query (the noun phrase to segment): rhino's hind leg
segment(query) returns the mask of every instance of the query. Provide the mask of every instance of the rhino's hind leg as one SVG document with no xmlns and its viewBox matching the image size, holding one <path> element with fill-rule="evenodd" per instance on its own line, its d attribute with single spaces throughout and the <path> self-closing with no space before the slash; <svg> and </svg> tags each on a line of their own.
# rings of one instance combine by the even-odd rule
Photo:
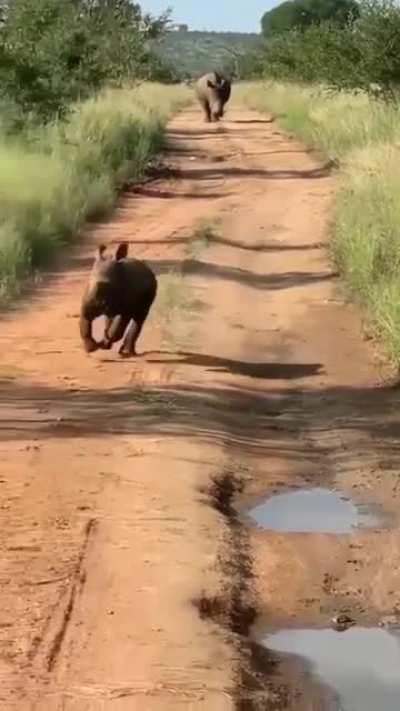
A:
<svg viewBox="0 0 400 711">
<path fill-rule="evenodd" d="M 131 357 L 137 355 L 136 350 L 136 343 L 143 327 L 144 320 L 132 320 L 125 337 L 122 345 L 119 350 L 119 354 L 123 357 Z"/>
<path fill-rule="evenodd" d="M 151 307 L 152 300 L 149 305 L 141 310 L 140 314 L 135 314 L 135 317 L 129 327 L 122 345 L 118 353 L 123 357 L 129 357 L 137 355 L 136 352 L 136 344 Z"/>
</svg>

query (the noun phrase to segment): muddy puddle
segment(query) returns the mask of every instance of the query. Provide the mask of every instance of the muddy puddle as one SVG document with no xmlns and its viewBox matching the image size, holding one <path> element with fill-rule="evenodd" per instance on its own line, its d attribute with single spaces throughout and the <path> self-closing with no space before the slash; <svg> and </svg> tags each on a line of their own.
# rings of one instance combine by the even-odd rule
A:
<svg viewBox="0 0 400 711">
<path fill-rule="evenodd" d="M 383 525 L 378 514 L 366 507 L 359 506 L 337 492 L 328 489 L 314 488 L 280 494 L 270 497 L 247 512 L 247 516 L 258 526 L 263 528 L 282 532 L 305 533 L 321 533 L 342 534 L 351 533 L 355 528 L 364 527 L 373 528 Z"/>
<path fill-rule="evenodd" d="M 400 631 L 392 632 L 383 629 L 351 628 L 346 632 L 340 633 L 331 629 L 319 630 L 295 629 L 285 630 L 269 635 L 262 640 L 264 646 L 271 650 L 300 657 L 304 665 L 304 671 L 310 673 L 314 680 L 333 691 L 332 696 L 327 691 L 327 702 L 324 711 L 400 711 Z"/>
</svg>

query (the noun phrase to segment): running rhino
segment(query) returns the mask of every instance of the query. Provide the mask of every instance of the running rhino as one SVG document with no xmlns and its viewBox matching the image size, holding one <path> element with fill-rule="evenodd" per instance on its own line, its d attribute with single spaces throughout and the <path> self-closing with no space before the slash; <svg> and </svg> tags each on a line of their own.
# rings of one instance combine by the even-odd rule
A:
<svg viewBox="0 0 400 711">
<path fill-rule="evenodd" d="M 197 97 L 204 111 L 206 122 L 216 122 L 224 115 L 224 107 L 229 100 L 231 95 L 231 82 L 229 79 L 217 72 L 212 72 L 201 77 L 196 84 L 196 91 Z"/>
<path fill-rule="evenodd" d="M 128 244 L 122 243 L 118 247 L 113 257 L 104 256 L 106 249 L 102 244 L 98 249 L 87 287 L 82 298 L 80 321 L 80 333 L 86 352 L 91 353 L 99 348 L 110 349 L 113 344 L 125 337 L 119 352 L 124 357 L 136 355 L 136 343 L 157 293 L 157 279 L 148 265 L 141 261 L 128 257 Z M 104 337 L 100 343 L 96 342 L 92 334 L 93 320 L 102 315 L 106 317 Z"/>
</svg>

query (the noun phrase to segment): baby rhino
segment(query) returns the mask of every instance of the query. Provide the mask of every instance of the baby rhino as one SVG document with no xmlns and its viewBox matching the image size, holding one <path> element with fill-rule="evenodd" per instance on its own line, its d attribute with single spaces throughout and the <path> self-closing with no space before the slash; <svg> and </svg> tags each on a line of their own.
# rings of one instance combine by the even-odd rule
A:
<svg viewBox="0 0 400 711">
<path fill-rule="evenodd" d="M 82 300 L 80 319 L 80 331 L 85 350 L 89 353 L 101 348 L 110 349 L 114 343 L 125 337 L 119 352 L 124 357 L 136 355 L 135 346 L 143 326 L 157 293 L 157 280 L 149 266 L 141 261 L 127 257 L 128 253 L 128 244 L 119 244 L 114 257 L 105 257 L 105 246 L 99 246 L 88 284 Z M 92 334 L 92 325 L 94 320 L 103 314 L 105 318 L 105 329 L 103 341 L 98 344 Z"/>
</svg>

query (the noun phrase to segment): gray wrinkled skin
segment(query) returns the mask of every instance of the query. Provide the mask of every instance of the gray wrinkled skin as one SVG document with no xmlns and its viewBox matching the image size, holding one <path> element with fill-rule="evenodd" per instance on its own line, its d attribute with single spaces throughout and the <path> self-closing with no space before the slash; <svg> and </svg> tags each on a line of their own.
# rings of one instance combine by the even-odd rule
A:
<svg viewBox="0 0 400 711">
<path fill-rule="evenodd" d="M 119 354 L 129 357 L 135 354 L 136 343 L 157 293 L 157 280 L 149 266 L 142 261 L 127 258 L 128 248 L 127 244 L 120 244 L 113 257 L 105 257 L 105 247 L 101 246 L 98 250 L 84 295 L 82 299 L 80 318 L 80 332 L 85 350 L 89 353 L 101 348 L 110 349 L 113 344 L 124 338 Z M 106 318 L 104 337 L 100 344 L 95 341 L 92 334 L 92 325 L 94 320 L 103 314 Z"/>
<path fill-rule="evenodd" d="M 223 115 L 226 103 L 229 101 L 231 94 L 231 81 L 217 72 L 212 72 L 205 75 L 198 80 L 196 84 L 196 91 L 197 97 L 203 109 L 206 122 L 218 122 Z"/>
</svg>

